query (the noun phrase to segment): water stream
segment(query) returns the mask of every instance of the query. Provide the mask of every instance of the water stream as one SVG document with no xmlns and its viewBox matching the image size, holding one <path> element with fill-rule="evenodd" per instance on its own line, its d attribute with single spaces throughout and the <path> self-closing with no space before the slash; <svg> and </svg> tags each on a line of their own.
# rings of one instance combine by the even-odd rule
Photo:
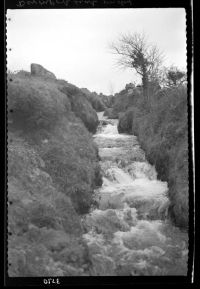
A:
<svg viewBox="0 0 200 289">
<path fill-rule="evenodd" d="M 97 133 L 94 135 L 94 139 L 99 148 L 99 154 L 101 158 L 100 163 L 103 175 L 103 186 L 95 192 L 96 207 L 92 208 L 90 213 L 86 215 L 83 221 L 85 231 L 84 238 L 88 245 L 92 260 L 93 268 L 90 275 L 110 276 L 131 275 L 187 275 L 188 243 L 187 234 L 171 224 L 167 217 L 168 213 L 169 201 L 167 196 L 168 188 L 168 184 L 157 179 L 157 174 L 154 167 L 147 162 L 145 155 L 138 142 L 137 137 L 133 135 L 119 134 L 117 130 L 117 124 L 118 120 L 107 119 L 102 113 L 98 113 L 100 123 Z"/>
</svg>

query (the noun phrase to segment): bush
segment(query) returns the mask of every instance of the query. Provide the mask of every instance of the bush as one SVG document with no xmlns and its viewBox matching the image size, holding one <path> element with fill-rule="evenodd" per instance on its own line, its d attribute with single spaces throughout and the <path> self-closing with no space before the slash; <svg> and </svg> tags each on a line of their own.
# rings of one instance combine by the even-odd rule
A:
<svg viewBox="0 0 200 289">
<path fill-rule="evenodd" d="M 67 97 L 58 90 L 54 84 L 36 79 L 30 78 L 23 78 L 15 77 L 13 81 L 8 85 L 8 110 L 9 112 L 8 117 L 11 121 L 13 127 L 22 129 L 26 131 L 31 131 L 43 128 L 49 129 L 57 123 L 61 117 L 66 114 L 70 111 L 70 103 Z"/>
<path fill-rule="evenodd" d="M 114 102 L 112 107 L 113 111 L 113 115 L 114 114 L 119 116 L 119 113 L 124 112 L 131 107 L 136 105 L 141 98 L 142 97 L 140 92 L 135 88 L 131 94 L 129 94 L 127 90 L 123 90 L 119 93 L 118 93 L 114 99 Z"/>
<path fill-rule="evenodd" d="M 94 109 L 98 112 L 104 111 L 106 107 L 103 101 L 100 97 L 99 95 L 92 93 L 84 93 L 87 99 L 91 104 L 93 108 Z"/>
<path fill-rule="evenodd" d="M 95 92 L 91 92 L 86 88 L 82 88 L 81 91 L 83 92 L 87 99 L 91 104 L 94 109 L 98 112 L 104 111 L 107 108 L 111 107 L 114 101 L 114 96 L 112 95 L 107 95 L 101 94 L 103 93 L 98 94 Z"/>
<path fill-rule="evenodd" d="M 86 127 L 91 133 L 95 133 L 99 122 L 98 117 L 95 110 L 92 107 L 92 106 L 85 96 L 85 94 L 79 89 L 75 86 L 74 85 L 70 85 L 63 81 L 59 83 L 59 90 L 65 94 L 70 99 L 72 111 L 74 112 L 76 116 L 82 120 Z"/>
<path fill-rule="evenodd" d="M 84 96 L 85 95 L 79 94 L 75 95 L 74 94 L 71 98 L 71 101 L 72 109 L 76 116 L 80 118 L 83 122 L 87 128 L 90 132 L 95 133 L 98 125 L 99 124 L 98 117 L 95 110 L 93 109 L 91 105 Z"/>
<path fill-rule="evenodd" d="M 109 107 L 108 108 L 112 107 L 115 100 L 115 96 L 111 95 L 107 95 L 101 94 L 99 96 L 103 103 L 104 103 L 105 107 Z"/>
<path fill-rule="evenodd" d="M 98 164 L 96 145 L 92 141 L 91 136 L 81 122 L 76 122 L 76 118 L 73 118 L 71 122 L 63 119 L 63 122 L 56 126 L 51 136 L 45 144 L 38 146 L 38 150 L 42 158 L 45 162 L 45 171 L 51 176 L 54 183 L 60 191 L 70 197 L 77 212 L 82 213 L 88 211 L 92 201 L 93 189 L 101 184 L 102 178 L 101 180 L 100 168 Z"/>
<path fill-rule="evenodd" d="M 132 117 L 133 111 L 131 110 L 130 110 L 126 111 L 127 112 L 121 114 L 119 118 L 118 128 L 118 132 L 121 133 L 128 133 L 132 134 L 132 129 L 133 115 Z"/>
<path fill-rule="evenodd" d="M 118 114 L 114 112 L 112 108 L 107 108 L 104 113 L 103 115 L 108 117 L 110 119 L 117 119 L 118 118 Z"/>
</svg>

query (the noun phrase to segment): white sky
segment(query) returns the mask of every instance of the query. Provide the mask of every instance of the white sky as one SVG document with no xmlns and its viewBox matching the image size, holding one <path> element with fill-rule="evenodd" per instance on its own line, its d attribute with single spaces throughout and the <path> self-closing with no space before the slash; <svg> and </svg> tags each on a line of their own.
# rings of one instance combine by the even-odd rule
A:
<svg viewBox="0 0 200 289">
<path fill-rule="evenodd" d="M 125 84 L 133 81 L 140 82 L 133 70 L 120 70 L 116 66 L 116 57 L 110 53 L 109 47 L 109 43 L 116 40 L 121 33 L 134 32 L 145 33 L 149 42 L 156 44 L 165 55 L 165 60 L 164 65 L 169 66 L 173 64 L 177 66 L 181 69 L 186 69 L 186 29 L 185 10 L 182 8 L 160 8 L 138 9 L 127 8 L 129 9 L 61 9 L 53 10 L 43 9 L 21 10 L 8 10 L 7 16 L 12 18 L 7 23 L 7 48 L 12 48 L 12 51 L 7 51 L 8 70 L 18 70 L 22 69 L 30 71 L 30 63 L 36 63 L 40 64 L 55 74 L 57 78 L 61 78 L 80 87 L 85 87 L 92 91 L 101 92 L 106 94 L 110 94 L 112 89 L 114 93 L 124 88 Z"/>
</svg>

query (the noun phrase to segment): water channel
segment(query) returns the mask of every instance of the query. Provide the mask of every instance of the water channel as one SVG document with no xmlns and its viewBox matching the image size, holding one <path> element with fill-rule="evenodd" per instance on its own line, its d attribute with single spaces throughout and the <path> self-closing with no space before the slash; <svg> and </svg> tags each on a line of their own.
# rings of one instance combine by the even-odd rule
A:
<svg viewBox="0 0 200 289">
<path fill-rule="evenodd" d="M 94 269 L 91 275 L 110 276 L 119 276 L 176 275 L 187 275 L 188 244 L 187 233 L 172 225 L 168 217 L 169 200 L 167 195 L 168 191 L 168 184 L 157 179 L 157 174 L 155 168 L 147 162 L 144 151 L 141 149 L 136 136 L 118 133 L 117 126 L 118 120 L 107 119 L 102 113 L 97 113 L 100 121 L 97 133 L 94 136 L 94 140 L 99 147 L 100 163 L 103 176 L 103 185 L 95 193 L 96 206 L 92 208 L 89 214 L 85 216 L 84 225 L 86 232 L 84 236 L 89 248 L 92 257 Z"/>
</svg>

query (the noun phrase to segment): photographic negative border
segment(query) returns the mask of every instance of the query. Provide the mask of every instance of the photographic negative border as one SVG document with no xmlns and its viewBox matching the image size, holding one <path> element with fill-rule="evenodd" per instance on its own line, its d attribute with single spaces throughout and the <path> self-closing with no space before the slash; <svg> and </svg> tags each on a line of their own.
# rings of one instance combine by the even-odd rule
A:
<svg viewBox="0 0 200 289">
<path fill-rule="evenodd" d="M 4 0 L 4 44 L 4 68 L 5 90 L 5 98 L 6 96 L 6 48 L 6 13 L 7 9 L 75 9 L 83 9 L 88 8 L 92 9 L 97 8 L 101 9 L 118 8 L 184 8 L 186 12 L 186 25 L 187 47 L 187 68 L 188 90 L 188 141 L 189 177 L 189 248 L 188 271 L 188 276 L 139 276 L 135 277 L 131 276 L 113 277 L 77 277 L 58 277 L 59 283 L 56 283 L 58 278 L 54 277 L 54 284 L 51 280 L 51 285 L 63 286 L 94 285 L 118 285 L 129 286 L 137 284 L 163 283 L 170 284 L 174 283 L 185 284 L 190 284 L 194 282 L 194 276 L 195 272 L 194 263 L 195 258 L 194 253 L 195 218 L 194 185 L 194 136 L 193 119 L 192 121 L 193 113 L 192 102 L 191 100 L 193 96 L 192 91 L 193 87 L 192 86 L 193 68 L 192 63 L 193 59 L 192 8 L 191 2 L 186 0 L 175 0 L 157 1 L 153 0 L 149 1 L 139 0 L 83 0 L 76 1 L 62 0 L 22 0 Z M 4 282 L 4 286 L 22 286 L 29 285 L 41 286 L 47 284 L 45 280 L 49 279 L 49 277 L 45 278 L 41 277 L 9 277 L 7 273 L 8 269 L 7 258 L 7 201 L 7 174 L 5 173 L 4 226 L 5 226 L 4 231 L 4 269 L 5 267 Z M 5 127 L 5 132 L 7 137 L 7 120 L 6 118 Z M 5 162 L 6 168 L 5 172 L 7 171 L 7 153 Z M 7 103 L 5 100 L 5 110 L 7 113 Z M 5 143 L 5 152 L 7 149 L 7 140 Z"/>
</svg>

